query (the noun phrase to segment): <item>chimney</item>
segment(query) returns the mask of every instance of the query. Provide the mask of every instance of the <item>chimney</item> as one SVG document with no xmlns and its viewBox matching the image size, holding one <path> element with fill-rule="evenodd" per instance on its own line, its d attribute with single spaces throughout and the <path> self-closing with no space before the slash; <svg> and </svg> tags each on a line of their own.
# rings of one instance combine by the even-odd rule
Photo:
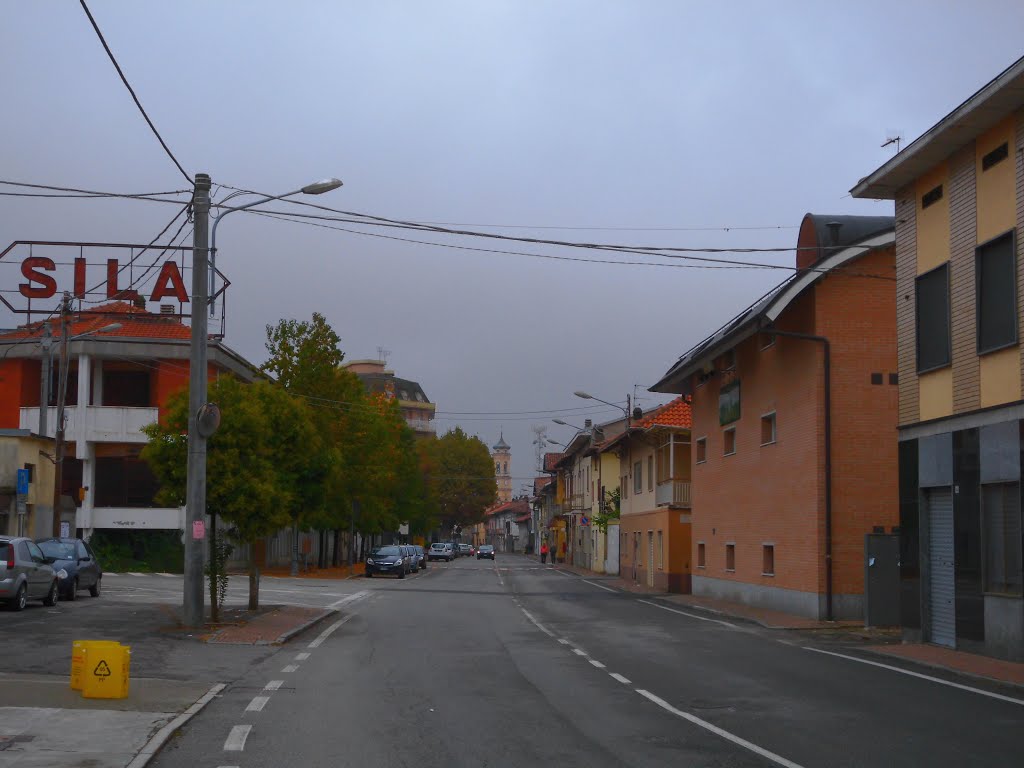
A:
<svg viewBox="0 0 1024 768">
<path fill-rule="evenodd" d="M 160 304 L 160 315 L 175 315 L 175 309 L 174 305 L 168 304 Z"/>
<path fill-rule="evenodd" d="M 586 430 L 590 430 L 592 427 L 593 423 L 591 419 L 586 419 L 585 422 L 584 426 Z"/>
</svg>

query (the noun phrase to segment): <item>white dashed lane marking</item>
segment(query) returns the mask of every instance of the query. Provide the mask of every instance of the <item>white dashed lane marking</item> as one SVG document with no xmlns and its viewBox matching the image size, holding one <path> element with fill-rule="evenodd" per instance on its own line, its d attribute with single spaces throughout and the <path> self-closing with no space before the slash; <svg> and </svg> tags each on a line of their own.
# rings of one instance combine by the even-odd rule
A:
<svg viewBox="0 0 1024 768">
<path fill-rule="evenodd" d="M 252 725 L 237 725 L 232 727 L 226 740 L 223 747 L 223 751 L 243 751 L 249 734 L 252 728 Z"/>
<path fill-rule="evenodd" d="M 282 673 L 293 673 L 299 669 L 298 665 L 290 664 L 282 669 Z"/>
<path fill-rule="evenodd" d="M 270 691 L 275 691 L 280 689 L 284 682 L 283 680 L 270 680 L 266 685 L 264 689 Z"/>
<path fill-rule="evenodd" d="M 255 696 L 246 708 L 246 711 L 253 712 L 261 712 L 269 700 L 269 696 Z"/>
<path fill-rule="evenodd" d="M 618 673 L 608 673 L 611 677 L 621 683 L 626 685 L 630 685 L 632 683 L 629 679 Z"/>
</svg>

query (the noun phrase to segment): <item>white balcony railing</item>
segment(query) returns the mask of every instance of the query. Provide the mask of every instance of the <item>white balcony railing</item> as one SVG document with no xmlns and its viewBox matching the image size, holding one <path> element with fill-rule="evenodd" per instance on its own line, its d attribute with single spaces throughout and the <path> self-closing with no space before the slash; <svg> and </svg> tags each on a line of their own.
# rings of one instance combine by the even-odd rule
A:
<svg viewBox="0 0 1024 768">
<path fill-rule="evenodd" d="M 656 505 L 689 508 L 691 505 L 691 484 L 687 481 L 668 480 L 660 483 L 656 487 Z"/>
<path fill-rule="evenodd" d="M 75 406 L 64 408 L 66 419 L 65 435 L 70 442 L 84 438 L 88 442 L 113 443 L 145 443 L 149 438 L 141 431 L 143 427 L 158 420 L 159 408 L 151 407 L 88 406 L 84 410 L 84 424 L 82 408 Z M 39 407 L 20 408 L 20 428 L 38 432 L 39 420 Z M 54 437 L 56 428 L 57 407 L 49 407 L 47 417 L 47 436 Z"/>
<path fill-rule="evenodd" d="M 435 433 L 435 426 L 433 422 L 428 420 L 417 420 L 409 419 L 407 422 L 408 426 L 412 429 L 419 432 L 426 432 Z"/>
</svg>

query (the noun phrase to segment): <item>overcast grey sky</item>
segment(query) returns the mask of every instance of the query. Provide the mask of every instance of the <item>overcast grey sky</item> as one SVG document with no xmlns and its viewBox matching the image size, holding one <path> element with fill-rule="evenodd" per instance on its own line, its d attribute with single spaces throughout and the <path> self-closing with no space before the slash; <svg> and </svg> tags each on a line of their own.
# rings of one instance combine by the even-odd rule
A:
<svg viewBox="0 0 1024 768">
<path fill-rule="evenodd" d="M 893 154 L 879 146 L 892 128 L 912 140 L 1022 54 L 1024 2 L 796 2 L 386 1 L 92 2 L 91 9 L 134 88 L 167 142 L 189 172 L 208 172 L 216 182 L 278 194 L 325 176 L 340 176 L 346 185 L 316 202 L 395 218 L 477 225 L 638 228 L 634 230 L 491 230 L 575 240 L 674 246 L 792 246 L 803 213 L 890 214 L 891 203 L 851 200 L 846 191 Z M 517 478 L 534 474 L 531 426 L 551 421 L 521 412 L 587 406 L 570 393 L 581 388 L 613 401 L 653 383 L 681 353 L 786 275 L 771 270 L 715 270 L 586 264 L 413 245 L 236 214 L 219 231 L 220 265 L 231 280 L 227 343 L 255 362 L 263 362 L 264 324 L 321 310 L 338 331 L 348 358 L 374 357 L 382 345 L 398 375 L 419 380 L 441 412 L 480 412 L 437 418 L 440 430 L 459 424 L 492 445 L 503 427 Z M 184 181 L 145 126 L 76 1 L 4 3 L 0 9 L 3 179 L 131 192 L 182 189 Z M 150 241 L 175 212 L 170 206 L 139 202 L 34 200 L 0 197 L 0 239 Z M 566 421 L 611 418 L 614 410 L 562 414 Z M 567 443 L 573 430 L 551 424 L 549 436 Z M 0 271 L 4 289 L 21 280 L 14 269 Z M 688 231 L 681 228 L 752 227 L 760 230 Z M 554 249 L 511 245 L 509 249 L 562 254 Z M 789 253 L 762 260 L 790 265 Z"/>
</svg>

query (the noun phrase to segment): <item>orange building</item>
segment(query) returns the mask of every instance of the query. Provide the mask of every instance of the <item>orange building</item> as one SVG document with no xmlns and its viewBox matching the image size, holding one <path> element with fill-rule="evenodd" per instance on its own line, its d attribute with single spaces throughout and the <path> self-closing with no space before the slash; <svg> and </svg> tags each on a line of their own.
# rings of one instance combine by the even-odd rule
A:
<svg viewBox="0 0 1024 768">
<path fill-rule="evenodd" d="M 822 216 L 807 214 L 798 235 L 797 271 L 768 295 L 683 355 L 651 390 L 692 396 L 692 527 L 693 593 L 818 618 L 861 618 L 864 604 L 865 535 L 897 526 L 897 383 L 894 222 L 891 217 Z"/>
<path fill-rule="evenodd" d="M 61 518 L 86 536 L 98 528 L 133 530 L 184 529 L 183 510 L 156 507 L 154 497 L 157 488 L 154 476 L 139 455 L 148 438 L 141 428 L 158 420 L 171 394 L 188 387 L 190 329 L 175 316 L 161 316 L 123 301 L 75 312 L 68 323 L 68 368 L 65 387 L 66 444 L 62 473 Z M 59 374 L 60 323 L 55 319 L 50 322 L 53 334 L 50 386 L 42 387 L 44 324 L 38 322 L 0 335 L 0 432 L 29 436 L 40 433 L 43 390 L 48 391 L 44 437 L 55 435 Z M 209 378 L 227 372 L 251 382 L 256 376 L 255 368 L 219 341 L 209 341 Z M 52 504 L 39 503 L 27 512 L 31 519 L 19 527 L 34 536 L 49 535 L 52 527 Z M 0 532 L 6 532 L 3 517 L 7 509 L 0 509 Z M 13 530 L 15 521 L 8 520 L 6 527 Z"/>
</svg>

